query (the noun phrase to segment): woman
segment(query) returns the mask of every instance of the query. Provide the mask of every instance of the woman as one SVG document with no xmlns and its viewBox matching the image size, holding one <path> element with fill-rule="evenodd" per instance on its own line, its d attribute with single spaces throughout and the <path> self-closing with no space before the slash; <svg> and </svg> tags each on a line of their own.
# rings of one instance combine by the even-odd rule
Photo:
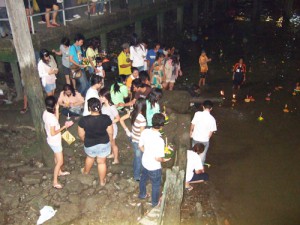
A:
<svg viewBox="0 0 300 225">
<path fill-rule="evenodd" d="M 45 100 L 46 109 L 43 114 L 43 120 L 45 125 L 45 129 L 47 134 L 47 142 L 50 147 L 54 153 L 54 157 L 55 165 L 53 179 L 53 187 L 57 189 L 61 189 L 62 185 L 58 183 L 58 176 L 63 176 L 68 175 L 71 173 L 65 171 L 65 172 L 60 171 L 63 164 L 63 158 L 61 136 L 61 131 L 73 125 L 73 121 L 67 121 L 64 126 L 60 129 L 59 120 L 59 104 L 56 103 L 56 100 L 54 96 L 48 96 Z"/>
<path fill-rule="evenodd" d="M 165 72 L 164 70 L 166 81 L 164 87 L 167 90 L 173 90 L 175 82 L 178 76 L 181 76 L 182 74 L 180 66 L 179 57 L 178 55 L 173 55 L 166 61 L 165 66 Z"/>
<path fill-rule="evenodd" d="M 147 53 L 147 51 L 143 43 L 138 41 L 136 36 L 133 36 L 132 42 L 132 46 L 130 46 L 130 60 L 132 60 L 132 67 L 136 67 L 137 68 L 139 72 L 144 70 L 144 63 Z"/>
<path fill-rule="evenodd" d="M 74 90 L 74 88 L 69 84 L 65 84 L 63 87 L 63 92 L 62 90 L 58 99 L 58 104 L 64 108 L 61 110 L 62 114 L 69 117 L 69 116 L 73 116 L 77 117 L 81 115 L 84 103 L 84 99 L 80 93 Z"/>
<path fill-rule="evenodd" d="M 186 179 L 185 186 L 186 190 L 190 191 L 194 188 L 189 184 L 194 183 L 200 183 L 208 180 L 208 174 L 204 173 L 204 169 L 201 158 L 201 153 L 203 153 L 204 149 L 204 145 L 201 143 L 196 143 L 193 147 L 193 149 L 187 151 L 187 162 L 186 175 Z"/>
<path fill-rule="evenodd" d="M 91 114 L 83 117 L 79 120 L 78 125 L 78 134 L 81 140 L 84 141 L 84 150 L 87 155 L 84 168 L 81 169 L 82 174 L 88 174 L 92 167 L 96 158 L 98 166 L 98 173 L 101 186 L 105 186 L 106 182 L 106 173 L 107 169 L 106 164 L 106 157 L 110 154 L 111 148 L 110 142 L 113 140 L 113 128 L 111 119 L 106 115 L 101 115 L 101 104 L 99 99 L 95 98 L 90 98 L 88 101 L 88 108 Z"/>
<path fill-rule="evenodd" d="M 158 52 L 156 56 L 156 58 L 152 68 L 150 71 L 152 71 L 151 76 L 151 82 L 152 86 L 158 88 L 162 89 L 163 85 L 164 75 L 164 63 L 163 63 L 165 56 L 163 53 Z"/>
<path fill-rule="evenodd" d="M 115 104 L 113 105 L 117 105 L 120 103 L 125 103 L 124 100 L 124 99 L 128 97 L 128 89 L 126 85 L 125 84 L 125 77 L 124 75 L 120 75 L 117 79 L 115 83 L 111 86 L 110 93 L 112 101 Z M 121 110 L 123 109 L 123 107 L 119 107 L 116 109 Z"/>
<path fill-rule="evenodd" d="M 160 113 L 160 106 L 158 102 L 161 99 L 162 95 L 162 90 L 158 88 L 153 88 L 155 89 L 152 89 L 146 101 L 146 111 L 147 125 L 148 127 L 152 127 L 152 118 L 155 113 Z"/>
<path fill-rule="evenodd" d="M 240 89 L 240 87 L 246 80 L 246 66 L 243 62 L 243 58 L 240 58 L 238 63 L 235 64 L 233 68 L 233 78 L 232 76 L 233 84 L 233 88 L 238 89 Z"/>
<path fill-rule="evenodd" d="M 47 94 L 47 96 L 53 96 L 55 91 L 56 85 L 56 76 L 55 76 L 58 72 L 57 65 L 53 57 L 51 57 L 49 51 L 45 49 L 42 49 L 40 52 L 40 60 L 38 63 L 38 69 L 39 75 L 42 81 L 42 84 Z"/>
<path fill-rule="evenodd" d="M 98 39 L 97 38 L 93 38 L 93 39 L 89 41 L 88 47 L 86 52 L 86 56 L 89 62 L 88 67 L 90 75 L 91 74 L 95 72 L 96 73 L 97 73 L 96 68 L 96 60 L 95 60 L 99 55 L 99 49 L 100 43 Z"/>
<path fill-rule="evenodd" d="M 123 127 L 128 137 L 130 137 L 134 152 L 133 171 L 134 178 L 136 181 L 140 181 L 141 174 L 142 164 L 141 162 L 143 153 L 142 152 L 139 148 L 139 141 L 141 133 L 145 128 L 146 126 L 146 104 L 145 99 L 139 98 L 135 103 L 133 107 L 134 107 L 132 113 L 129 112 L 120 119 L 121 126 Z M 125 120 L 129 118 L 131 118 L 132 131 L 130 132 L 125 123 Z"/>
<path fill-rule="evenodd" d="M 61 73 L 65 75 L 65 79 L 67 84 L 71 84 L 71 80 L 72 80 L 72 84 L 75 89 L 76 87 L 76 80 L 71 78 L 70 75 L 70 70 L 69 53 L 70 42 L 69 38 L 66 37 L 62 38 L 61 43 L 59 50 L 60 51 L 57 51 L 54 49 L 51 51 L 57 55 L 62 56 L 62 64 Z"/>
<path fill-rule="evenodd" d="M 116 123 L 120 121 L 120 117 L 117 109 L 115 105 L 112 103 L 110 93 L 107 89 L 103 88 L 104 89 L 101 89 L 99 93 L 100 97 L 100 101 L 102 104 L 101 112 L 105 115 L 108 115 L 112 121 L 113 125 L 113 139 L 111 142 L 112 154 L 107 158 L 114 158 L 114 162 L 113 160 L 112 164 L 119 164 L 119 159 L 118 155 L 119 151 L 118 152 L 118 147 L 115 140 L 117 135 L 118 129 L 117 125 Z"/>
</svg>

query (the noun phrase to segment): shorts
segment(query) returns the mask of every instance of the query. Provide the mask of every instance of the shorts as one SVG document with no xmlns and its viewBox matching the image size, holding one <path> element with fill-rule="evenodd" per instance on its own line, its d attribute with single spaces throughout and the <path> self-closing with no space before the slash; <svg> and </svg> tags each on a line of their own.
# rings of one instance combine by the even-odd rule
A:
<svg viewBox="0 0 300 225">
<path fill-rule="evenodd" d="M 207 173 L 203 173 L 197 174 L 195 172 L 192 178 L 189 182 L 203 180 L 203 181 L 207 181 L 209 179 L 209 175 Z"/>
<path fill-rule="evenodd" d="M 70 73 L 70 68 L 68 68 L 64 66 L 63 65 L 60 71 L 61 74 L 64 75 L 68 75 L 69 77 Z"/>
<path fill-rule="evenodd" d="M 56 153 L 62 152 L 62 146 L 61 145 L 59 146 L 55 146 L 49 145 L 53 152 Z"/>
<path fill-rule="evenodd" d="M 33 1 L 32 0 L 27 1 L 29 0 L 24 0 L 25 9 L 33 8 Z M 30 1 L 30 6 L 29 8 L 29 3 L 28 2 Z"/>
<path fill-rule="evenodd" d="M 45 8 L 48 9 L 52 9 L 53 5 L 57 5 L 58 6 L 57 0 L 48 0 L 43 2 Z"/>
<path fill-rule="evenodd" d="M 110 154 L 111 150 L 111 145 L 109 142 L 105 144 L 99 144 L 89 147 L 84 147 L 84 150 L 86 154 L 90 157 L 94 158 L 97 157 L 104 158 L 108 156 Z"/>
<path fill-rule="evenodd" d="M 46 93 L 49 93 L 53 91 L 54 89 L 55 91 L 56 86 L 55 82 L 54 84 L 46 84 L 46 86 L 44 88 Z"/>
<path fill-rule="evenodd" d="M 199 76 L 201 80 L 201 78 L 204 78 L 205 80 L 207 73 L 205 72 L 200 72 Z"/>
</svg>

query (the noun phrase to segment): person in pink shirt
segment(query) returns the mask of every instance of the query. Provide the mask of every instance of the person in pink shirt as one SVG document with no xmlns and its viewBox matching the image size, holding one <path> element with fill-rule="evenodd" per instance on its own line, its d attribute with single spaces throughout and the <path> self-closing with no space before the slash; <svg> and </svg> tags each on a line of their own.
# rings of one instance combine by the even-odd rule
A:
<svg viewBox="0 0 300 225">
<path fill-rule="evenodd" d="M 61 168 L 63 164 L 62 142 L 61 137 L 61 131 L 73 125 L 73 121 L 67 121 L 63 127 L 60 127 L 59 120 L 59 104 L 57 104 L 56 98 L 53 96 L 49 96 L 45 98 L 46 109 L 44 112 L 42 118 L 43 116 L 44 126 L 46 131 L 47 137 L 47 142 L 50 147 L 54 153 L 54 157 L 55 165 L 53 179 L 53 187 L 57 189 L 62 189 L 62 185 L 58 183 L 58 177 L 61 176 L 69 175 L 70 173 L 66 171 L 62 172 Z"/>
<path fill-rule="evenodd" d="M 81 115 L 84 103 L 84 99 L 80 93 L 74 90 L 74 88 L 69 84 L 65 84 L 62 91 L 61 92 L 58 99 L 58 104 L 63 107 L 61 111 L 63 115 L 68 116 L 73 116 L 77 117 Z"/>
</svg>

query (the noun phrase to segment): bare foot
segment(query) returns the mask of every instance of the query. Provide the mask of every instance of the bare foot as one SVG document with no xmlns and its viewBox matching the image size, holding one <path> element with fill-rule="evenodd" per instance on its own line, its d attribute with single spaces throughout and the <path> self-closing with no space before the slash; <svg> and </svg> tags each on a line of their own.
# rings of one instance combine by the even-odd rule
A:
<svg viewBox="0 0 300 225">
<path fill-rule="evenodd" d="M 48 27 L 46 28 L 52 28 L 57 27 L 51 24 L 50 24 L 46 26 Z"/>
</svg>

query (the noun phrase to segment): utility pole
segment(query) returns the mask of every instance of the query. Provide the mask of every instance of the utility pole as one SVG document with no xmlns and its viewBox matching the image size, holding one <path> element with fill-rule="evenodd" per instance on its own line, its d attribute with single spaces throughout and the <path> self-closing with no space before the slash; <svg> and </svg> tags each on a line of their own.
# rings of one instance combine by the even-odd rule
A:
<svg viewBox="0 0 300 225">
<path fill-rule="evenodd" d="M 15 47 L 18 60 L 20 67 L 21 72 L 24 83 L 25 91 L 27 95 L 32 119 L 34 124 L 37 138 L 38 148 L 36 153 L 38 157 L 42 157 L 46 165 L 52 165 L 53 161 L 52 157 L 48 157 L 51 153 L 45 139 L 45 132 L 42 119 L 42 114 L 45 108 L 44 102 L 44 98 L 41 84 L 37 69 L 33 46 L 32 41 L 30 34 L 26 16 L 24 2 L 19 0 L 17 1 L 6 0 L 6 6 L 13 37 L 13 42 Z"/>
</svg>

